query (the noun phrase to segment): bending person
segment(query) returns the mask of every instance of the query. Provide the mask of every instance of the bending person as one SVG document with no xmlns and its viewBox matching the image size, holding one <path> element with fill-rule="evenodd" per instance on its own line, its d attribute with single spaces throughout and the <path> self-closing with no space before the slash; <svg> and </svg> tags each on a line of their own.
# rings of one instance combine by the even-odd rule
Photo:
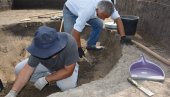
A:
<svg viewBox="0 0 170 97">
<path fill-rule="evenodd" d="M 91 27 L 93 29 L 91 30 L 90 35 L 87 41 L 87 45 L 86 49 L 89 50 L 96 50 L 96 51 L 104 49 L 103 48 L 103 46 L 96 46 L 96 42 L 98 41 L 100 34 L 103 28 L 103 20 L 110 17 L 117 23 L 118 29 L 119 34 L 120 32 L 121 39 L 121 43 L 130 44 L 132 43 L 130 39 L 125 36 L 124 27 L 119 14 L 118 15 L 118 11 L 114 8 L 114 6 L 111 1 L 105 0 L 67 0 L 63 9 L 64 24 L 64 28 L 65 32 L 70 32 L 70 34 L 72 34 L 76 40 L 78 45 L 79 56 L 81 57 L 85 55 L 83 50 L 82 49 L 80 38 L 80 35 L 84 28 L 87 22 Z"/>
<path fill-rule="evenodd" d="M 23 60 L 22 62 L 15 66 L 17 77 L 12 88 L 8 94 L 4 97 L 16 97 L 29 80 L 34 83 L 34 85 L 37 89 L 41 90 L 48 84 L 55 83 L 56 81 L 56 85 L 63 91 L 76 87 L 77 83 L 78 71 L 78 67 L 79 69 L 77 62 L 79 59 L 78 51 L 76 42 L 74 38 L 69 34 L 62 32 L 63 33 L 58 32 L 57 33 L 55 29 L 46 26 L 42 26 L 40 27 L 39 27 L 31 44 L 27 49 L 27 51 L 31 54 L 28 59 Z"/>
</svg>

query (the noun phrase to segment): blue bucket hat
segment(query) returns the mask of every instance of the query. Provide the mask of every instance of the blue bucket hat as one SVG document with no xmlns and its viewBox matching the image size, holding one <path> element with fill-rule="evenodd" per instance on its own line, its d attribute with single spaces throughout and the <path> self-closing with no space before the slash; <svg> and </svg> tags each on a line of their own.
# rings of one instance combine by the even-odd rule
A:
<svg viewBox="0 0 170 97">
<path fill-rule="evenodd" d="M 62 50 L 66 45 L 67 43 L 67 35 L 64 33 L 58 32 L 57 33 L 55 29 L 45 26 L 40 26 L 42 27 L 39 27 L 31 44 L 27 49 L 27 50 L 31 55 L 41 58 L 47 58 Z"/>
</svg>

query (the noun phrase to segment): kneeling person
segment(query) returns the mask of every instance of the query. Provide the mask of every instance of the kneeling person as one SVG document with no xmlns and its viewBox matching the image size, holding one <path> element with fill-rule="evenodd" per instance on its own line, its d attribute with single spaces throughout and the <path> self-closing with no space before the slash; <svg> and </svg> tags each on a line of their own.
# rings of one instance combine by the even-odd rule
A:
<svg viewBox="0 0 170 97">
<path fill-rule="evenodd" d="M 56 32 L 56 30 L 52 28 L 46 26 L 43 26 L 39 27 L 31 44 L 27 49 L 27 51 L 31 54 L 28 58 L 17 64 L 15 68 L 17 76 L 16 80 L 12 88 L 8 94 L 4 97 L 16 97 L 17 95 L 26 84 L 29 80 L 34 83 L 34 85 L 37 89 L 42 90 L 46 85 L 51 83 L 56 82 L 56 85 L 63 91 L 76 87 L 77 83 L 78 71 L 78 66 L 77 61 L 79 60 L 78 49 L 77 45 L 75 40 L 71 35 L 64 32 Z"/>
</svg>

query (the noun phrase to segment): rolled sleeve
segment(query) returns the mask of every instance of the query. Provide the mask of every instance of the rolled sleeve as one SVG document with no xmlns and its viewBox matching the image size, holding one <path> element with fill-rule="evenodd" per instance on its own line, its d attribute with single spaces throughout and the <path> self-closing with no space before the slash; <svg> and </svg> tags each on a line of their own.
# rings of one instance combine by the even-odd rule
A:
<svg viewBox="0 0 170 97">
<path fill-rule="evenodd" d="M 40 62 L 41 61 L 37 58 L 31 55 L 30 54 L 28 61 L 28 65 L 34 68 L 37 67 Z"/>
<path fill-rule="evenodd" d="M 114 12 L 112 13 L 111 18 L 114 20 L 120 17 L 120 16 L 117 10 L 114 8 Z"/>
<path fill-rule="evenodd" d="M 86 11 L 82 10 L 84 11 L 80 11 L 78 14 L 78 18 L 76 19 L 76 23 L 74 25 L 74 29 L 80 32 L 82 32 L 82 31 L 84 28 L 86 24 L 86 23 L 90 18 L 92 13 L 88 10 Z M 84 13 L 89 13 L 87 14 Z"/>
<path fill-rule="evenodd" d="M 86 22 L 87 21 L 82 21 L 82 19 L 81 18 L 77 18 L 76 23 L 74 25 L 74 29 L 78 31 L 78 32 L 82 32 L 83 28 L 84 29 Z"/>
</svg>

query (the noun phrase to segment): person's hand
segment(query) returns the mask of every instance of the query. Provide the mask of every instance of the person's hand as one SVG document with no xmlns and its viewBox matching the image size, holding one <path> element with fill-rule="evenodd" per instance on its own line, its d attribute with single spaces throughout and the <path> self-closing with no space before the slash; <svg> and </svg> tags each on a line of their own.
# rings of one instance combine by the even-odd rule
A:
<svg viewBox="0 0 170 97">
<path fill-rule="evenodd" d="M 84 53 L 84 52 L 81 46 L 80 48 L 79 46 L 78 50 L 80 59 L 81 58 L 86 55 Z"/>
<path fill-rule="evenodd" d="M 41 91 L 48 83 L 45 78 L 46 77 L 42 77 L 38 79 L 34 84 L 35 87 Z"/>
<path fill-rule="evenodd" d="M 133 44 L 130 38 L 126 37 L 127 36 L 122 36 L 120 42 L 121 44 L 132 45 L 133 45 Z"/>
<path fill-rule="evenodd" d="M 12 90 L 10 90 L 10 92 L 4 97 L 16 97 L 18 93 L 16 91 Z"/>
</svg>

